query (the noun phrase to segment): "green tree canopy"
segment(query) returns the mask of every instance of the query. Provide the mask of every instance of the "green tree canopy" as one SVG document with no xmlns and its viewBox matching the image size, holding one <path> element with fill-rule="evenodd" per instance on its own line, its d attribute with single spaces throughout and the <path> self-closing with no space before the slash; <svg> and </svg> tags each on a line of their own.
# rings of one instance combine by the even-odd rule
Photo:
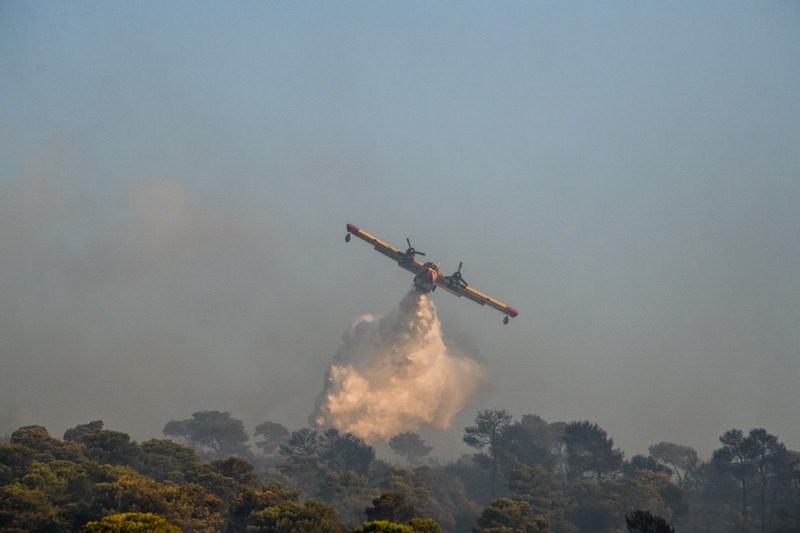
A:
<svg viewBox="0 0 800 533">
<path fill-rule="evenodd" d="M 702 483 L 701 462 L 695 450 L 691 447 L 663 441 L 649 447 L 650 456 L 670 468 L 672 473 L 676 478 L 680 488 L 690 490 L 698 488 Z"/>
<path fill-rule="evenodd" d="M 86 447 L 85 456 L 90 459 L 102 464 L 137 466 L 141 455 L 141 451 L 138 445 L 132 441 L 129 435 L 122 432 L 101 429 L 96 431 L 84 433 L 79 437 L 79 441 Z"/>
<path fill-rule="evenodd" d="M 20 445 L 30 449 L 36 452 L 38 458 L 45 460 L 49 458 L 71 460 L 83 460 L 83 452 L 82 448 L 74 443 L 61 441 L 51 436 L 45 427 L 36 425 L 31 425 L 18 428 L 11 435 L 10 443 Z"/>
<path fill-rule="evenodd" d="M 512 417 L 507 411 L 499 409 L 487 409 L 478 413 L 475 419 L 475 425 L 465 427 L 463 441 L 469 446 L 478 449 L 475 459 L 480 466 L 491 470 L 491 490 L 493 498 L 496 492 L 496 480 L 499 469 L 499 462 L 502 448 L 501 443 L 502 436 L 505 430 L 511 424 Z"/>
<path fill-rule="evenodd" d="M 625 516 L 626 527 L 629 533 L 675 533 L 675 529 L 669 525 L 665 519 L 654 515 L 649 511 L 637 510 Z"/>
<path fill-rule="evenodd" d="M 309 428 L 304 428 L 292 432 L 286 443 L 280 446 L 280 454 L 287 457 L 298 456 L 315 456 L 317 453 L 317 449 L 320 439 L 319 431 Z"/>
<path fill-rule="evenodd" d="M 331 428 L 324 432 L 319 441 L 319 458 L 326 470 L 343 471 L 354 471 L 366 476 L 372 462 L 375 458 L 375 449 L 367 444 L 363 439 L 350 432 L 342 433 L 337 429 Z"/>
<path fill-rule="evenodd" d="M 364 523 L 362 527 L 352 531 L 352 533 L 415 533 L 414 528 L 410 525 L 393 522 L 386 520 L 375 520 Z"/>
<path fill-rule="evenodd" d="M 372 500 L 372 506 L 366 509 L 365 512 L 368 520 L 373 521 L 387 520 L 393 522 L 404 522 L 416 517 L 416 511 L 413 506 L 406 504 L 406 498 L 404 493 L 396 490 L 387 490 L 378 497 Z"/>
<path fill-rule="evenodd" d="M 169 503 L 169 511 L 167 517 L 184 531 L 213 533 L 224 530 L 226 506 L 222 499 L 208 491 L 200 485 L 195 483 L 189 483 L 167 491 L 167 499 Z"/>
<path fill-rule="evenodd" d="M 216 472 L 225 477 L 232 479 L 241 485 L 251 485 L 256 482 L 257 476 L 255 472 L 255 468 L 251 463 L 240 457 L 232 456 L 222 459 L 218 459 L 212 462 L 211 466 Z"/>
<path fill-rule="evenodd" d="M 231 533 L 244 531 L 251 515 L 256 512 L 268 507 L 276 506 L 286 501 L 299 501 L 300 490 L 288 490 L 277 484 L 266 484 L 253 487 L 244 487 L 231 502 L 229 512 L 228 531 Z"/>
<path fill-rule="evenodd" d="M 81 533 L 181 533 L 181 528 L 171 524 L 164 518 L 151 513 L 147 513 L 131 512 L 132 513 L 120 513 L 107 516 L 97 521 L 89 522 L 81 529 Z"/>
<path fill-rule="evenodd" d="M 549 472 L 539 465 L 530 466 L 523 463 L 518 463 L 506 475 L 508 487 L 514 492 L 517 499 L 523 500 L 531 505 L 532 512 L 536 515 L 542 515 L 547 516 L 556 531 L 568 530 L 566 515 L 570 502 L 563 490 L 562 484 Z"/>
<path fill-rule="evenodd" d="M 488 505 L 477 519 L 478 526 L 474 531 L 478 533 L 550 533 L 551 529 L 548 518 L 541 516 L 534 516 L 531 507 L 527 502 L 503 498 L 499 498 Z"/>
<path fill-rule="evenodd" d="M 665 494 L 669 488 L 674 486 L 667 474 L 642 470 L 635 477 L 598 480 L 592 477 L 584 478 L 569 485 L 566 492 L 572 502 L 567 517 L 580 531 L 611 531 L 624 529 L 624 515 L 632 509 L 646 509 L 668 519 L 672 519 L 673 511 L 666 500 Z"/>
<path fill-rule="evenodd" d="M 65 532 L 69 530 L 66 524 L 59 515 L 59 510 L 49 499 L 43 491 L 37 488 L 31 488 L 19 482 L 0 487 L 0 529 L 6 531 L 42 531 Z"/>
<path fill-rule="evenodd" d="M 419 518 L 410 520 L 408 523 L 403 524 L 384 520 L 379 520 L 366 522 L 362 527 L 352 531 L 352 533 L 440 533 L 441 529 L 437 523 L 430 519 L 422 519 Z"/>
<path fill-rule="evenodd" d="M 752 429 L 746 436 L 741 430 L 735 429 L 728 430 L 720 437 L 721 447 L 713 452 L 712 461 L 718 470 L 729 474 L 737 480 L 741 490 L 742 530 L 746 530 L 749 517 L 749 494 L 753 484 L 759 497 L 760 522 L 763 533 L 768 530 L 773 511 L 768 501 L 768 494 L 776 494 L 780 487 L 781 480 L 792 477 L 792 469 L 785 446 L 778 440 L 777 436 L 769 434 L 764 428 Z"/>
<path fill-rule="evenodd" d="M 588 421 L 568 423 L 565 428 L 563 439 L 566 445 L 568 457 L 568 479 L 573 482 L 589 476 L 599 480 L 612 477 L 619 472 L 623 464 L 623 454 L 620 450 L 613 447 L 614 442 L 601 427 Z"/>
<path fill-rule="evenodd" d="M 645 470 L 658 473 L 664 473 L 670 476 L 673 474 L 672 469 L 664 465 L 652 457 L 638 454 L 623 462 L 622 470 L 623 476 L 632 477 L 636 475 L 638 471 Z"/>
<path fill-rule="evenodd" d="M 318 486 L 323 473 L 318 463 L 318 449 L 320 441 L 320 435 L 316 430 L 309 428 L 303 428 L 292 432 L 286 443 L 280 446 L 280 455 L 286 458 L 279 468 L 282 473 L 294 480 L 295 484 L 309 494 L 313 494 Z"/>
<path fill-rule="evenodd" d="M 432 447 L 425 445 L 425 441 L 417 433 L 411 432 L 404 432 L 392 437 L 389 441 L 389 445 L 395 453 L 405 458 L 408 466 L 415 466 L 421 463 L 428 454 L 432 451 Z"/>
<path fill-rule="evenodd" d="M 193 414 L 191 419 L 167 422 L 162 432 L 167 436 L 183 438 L 200 453 L 209 453 L 213 457 L 220 458 L 232 455 L 236 455 L 245 457 L 249 456 L 249 449 L 246 443 L 249 438 L 241 421 L 232 417 L 230 413 L 217 411 L 198 411 Z"/>
<path fill-rule="evenodd" d="M 452 470 L 426 466 L 420 466 L 412 470 L 399 467 L 390 468 L 382 479 L 377 481 L 377 486 L 385 493 L 399 493 L 403 495 L 403 505 L 409 509 L 414 517 L 434 519 L 444 531 L 460 531 L 470 529 L 480 511 L 480 507 L 467 496 L 462 481 Z M 408 515 L 408 511 L 403 511 Z"/>
<path fill-rule="evenodd" d="M 514 463 L 523 463 L 529 465 L 541 465 L 549 470 L 555 470 L 560 466 L 562 451 L 564 444 L 562 439 L 565 425 L 562 421 L 551 424 L 537 415 L 525 414 L 520 421 L 515 421 L 504 428 L 498 446 L 500 448 L 504 469 L 513 467 Z"/>
<path fill-rule="evenodd" d="M 196 480 L 204 464 L 201 458 L 193 448 L 167 439 L 152 439 L 141 443 L 140 448 L 141 453 L 139 469 L 141 473 L 161 482 L 170 482 L 179 484 Z"/>
<path fill-rule="evenodd" d="M 104 423 L 101 419 L 84 424 L 80 424 L 73 428 L 66 430 L 62 440 L 74 442 L 81 442 L 83 435 L 94 433 L 103 429 Z"/>
<path fill-rule="evenodd" d="M 325 503 L 314 500 L 309 500 L 304 503 L 293 501 L 285 501 L 278 504 L 253 513 L 248 520 L 246 531 L 250 533 L 293 533 L 301 531 L 305 533 L 343 533 L 344 527 L 339 516 L 333 507 Z"/>
<path fill-rule="evenodd" d="M 354 527 L 363 521 L 366 502 L 370 502 L 370 492 L 368 478 L 353 471 L 327 471 L 322 479 L 317 493 L 317 497 L 333 506 L 342 517 L 346 525 Z"/>
<path fill-rule="evenodd" d="M 280 446 L 286 443 L 290 436 L 289 430 L 281 424 L 269 421 L 265 421 L 255 427 L 254 434 L 263 438 L 256 442 L 256 446 L 260 448 L 265 455 L 272 456 L 276 453 Z"/>
</svg>

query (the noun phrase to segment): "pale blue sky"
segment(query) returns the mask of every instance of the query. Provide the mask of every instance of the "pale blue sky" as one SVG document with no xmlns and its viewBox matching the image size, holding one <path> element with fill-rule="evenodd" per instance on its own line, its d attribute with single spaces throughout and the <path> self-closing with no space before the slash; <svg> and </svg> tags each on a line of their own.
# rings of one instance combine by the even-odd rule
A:
<svg viewBox="0 0 800 533">
<path fill-rule="evenodd" d="M 725 429 L 763 426 L 800 450 L 797 380 L 800 368 L 800 5 L 795 2 L 506 2 L 85 2 L 0 2 L 0 347 L 5 367 L 0 380 L 0 432 L 39 422 L 56 432 L 97 417 L 139 439 L 158 435 L 163 423 L 201 409 L 225 409 L 253 424 L 272 418 L 294 429 L 303 426 L 348 323 L 362 313 L 386 313 L 398 303 L 411 281 L 405 273 L 361 243 L 343 244 L 344 224 L 349 221 L 400 247 L 406 236 L 450 271 L 463 261 L 465 277 L 475 286 L 520 309 L 520 317 L 505 328 L 495 312 L 437 293 L 436 300 L 447 335 L 487 365 L 495 382 L 457 421 L 456 436 L 479 408 L 496 407 L 556 420 L 591 420 L 606 428 L 628 455 L 645 452 L 648 445 L 667 439 L 710 452 Z"/>
</svg>

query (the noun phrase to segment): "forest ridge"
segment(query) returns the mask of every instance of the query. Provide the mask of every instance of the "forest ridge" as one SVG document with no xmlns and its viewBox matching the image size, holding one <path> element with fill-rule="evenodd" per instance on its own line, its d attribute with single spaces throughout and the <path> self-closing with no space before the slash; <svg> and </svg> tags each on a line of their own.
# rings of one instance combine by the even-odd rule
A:
<svg viewBox="0 0 800 533">
<path fill-rule="evenodd" d="M 503 409 L 478 411 L 473 424 L 464 428 L 463 441 L 476 452 L 446 464 L 427 458 L 432 450 L 416 432 L 396 434 L 388 443 L 399 459 L 397 463 L 376 458 L 375 449 L 353 433 L 305 427 L 294 431 L 269 420 L 254 428 L 255 451 L 243 423 L 225 411 L 199 411 L 187 419 L 166 422 L 163 438 L 136 443 L 126 433 L 105 429 L 102 420 L 71 427 L 59 440 L 41 426 L 22 426 L 0 444 L 0 528 L 4 531 L 90 532 L 94 531 L 279 532 L 299 531 L 340 532 L 390 531 L 395 532 L 665 532 L 676 531 L 789 533 L 800 531 L 800 453 L 788 450 L 775 435 L 761 429 L 725 431 L 710 459 L 703 461 L 691 447 L 665 441 L 651 446 L 648 454 L 626 458 L 603 428 L 589 421 L 549 422 L 531 413 L 516 420 Z"/>
</svg>

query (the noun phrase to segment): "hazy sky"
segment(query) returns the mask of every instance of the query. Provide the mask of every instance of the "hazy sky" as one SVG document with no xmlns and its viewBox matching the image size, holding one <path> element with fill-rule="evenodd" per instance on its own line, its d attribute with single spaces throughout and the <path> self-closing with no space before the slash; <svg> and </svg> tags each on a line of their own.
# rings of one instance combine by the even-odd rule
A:
<svg viewBox="0 0 800 533">
<path fill-rule="evenodd" d="M 449 272 L 464 260 L 464 276 L 475 287 L 519 309 L 520 316 L 504 327 L 499 313 L 441 293 L 434 296 L 446 338 L 487 366 L 493 383 L 456 419 L 452 435 L 423 434 L 446 457 L 461 454 L 460 437 L 479 409 L 496 407 L 553 421 L 590 420 L 604 427 L 629 457 L 664 439 L 695 447 L 706 457 L 726 429 L 764 427 L 795 450 L 800 444 L 800 3 L 784 2 L 6 2 L 0 9 L 0 434 L 28 424 L 44 424 L 54 434 L 97 418 L 139 440 L 160 436 L 164 423 L 204 409 L 227 410 L 249 426 L 271 419 L 295 430 L 304 426 L 348 325 L 363 313 L 385 314 L 396 308 L 410 286 L 411 276 L 360 241 L 344 244 L 345 223 L 351 222 L 401 248 L 406 237 Z"/>
</svg>

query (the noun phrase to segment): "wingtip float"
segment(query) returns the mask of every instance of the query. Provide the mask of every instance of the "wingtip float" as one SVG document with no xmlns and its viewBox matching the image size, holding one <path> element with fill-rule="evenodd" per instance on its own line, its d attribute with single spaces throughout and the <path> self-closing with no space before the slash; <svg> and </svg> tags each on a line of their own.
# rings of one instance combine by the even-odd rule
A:
<svg viewBox="0 0 800 533">
<path fill-rule="evenodd" d="M 450 276 L 444 275 L 440 272 L 438 263 L 428 261 L 424 263 L 417 260 L 416 256 L 425 256 L 424 252 L 417 251 L 407 238 L 408 248 L 403 252 L 352 224 L 347 223 L 346 227 L 347 231 L 345 241 L 349 243 L 353 235 L 369 243 L 379 252 L 397 262 L 400 267 L 414 273 L 414 286 L 417 291 L 424 293 L 430 293 L 440 286 L 446 291 L 459 297 L 465 297 L 481 305 L 488 305 L 504 314 L 503 323 L 507 325 L 512 317 L 516 317 L 519 313 L 516 309 L 470 287 L 461 274 L 463 263 L 459 263 L 459 269 Z"/>
</svg>

